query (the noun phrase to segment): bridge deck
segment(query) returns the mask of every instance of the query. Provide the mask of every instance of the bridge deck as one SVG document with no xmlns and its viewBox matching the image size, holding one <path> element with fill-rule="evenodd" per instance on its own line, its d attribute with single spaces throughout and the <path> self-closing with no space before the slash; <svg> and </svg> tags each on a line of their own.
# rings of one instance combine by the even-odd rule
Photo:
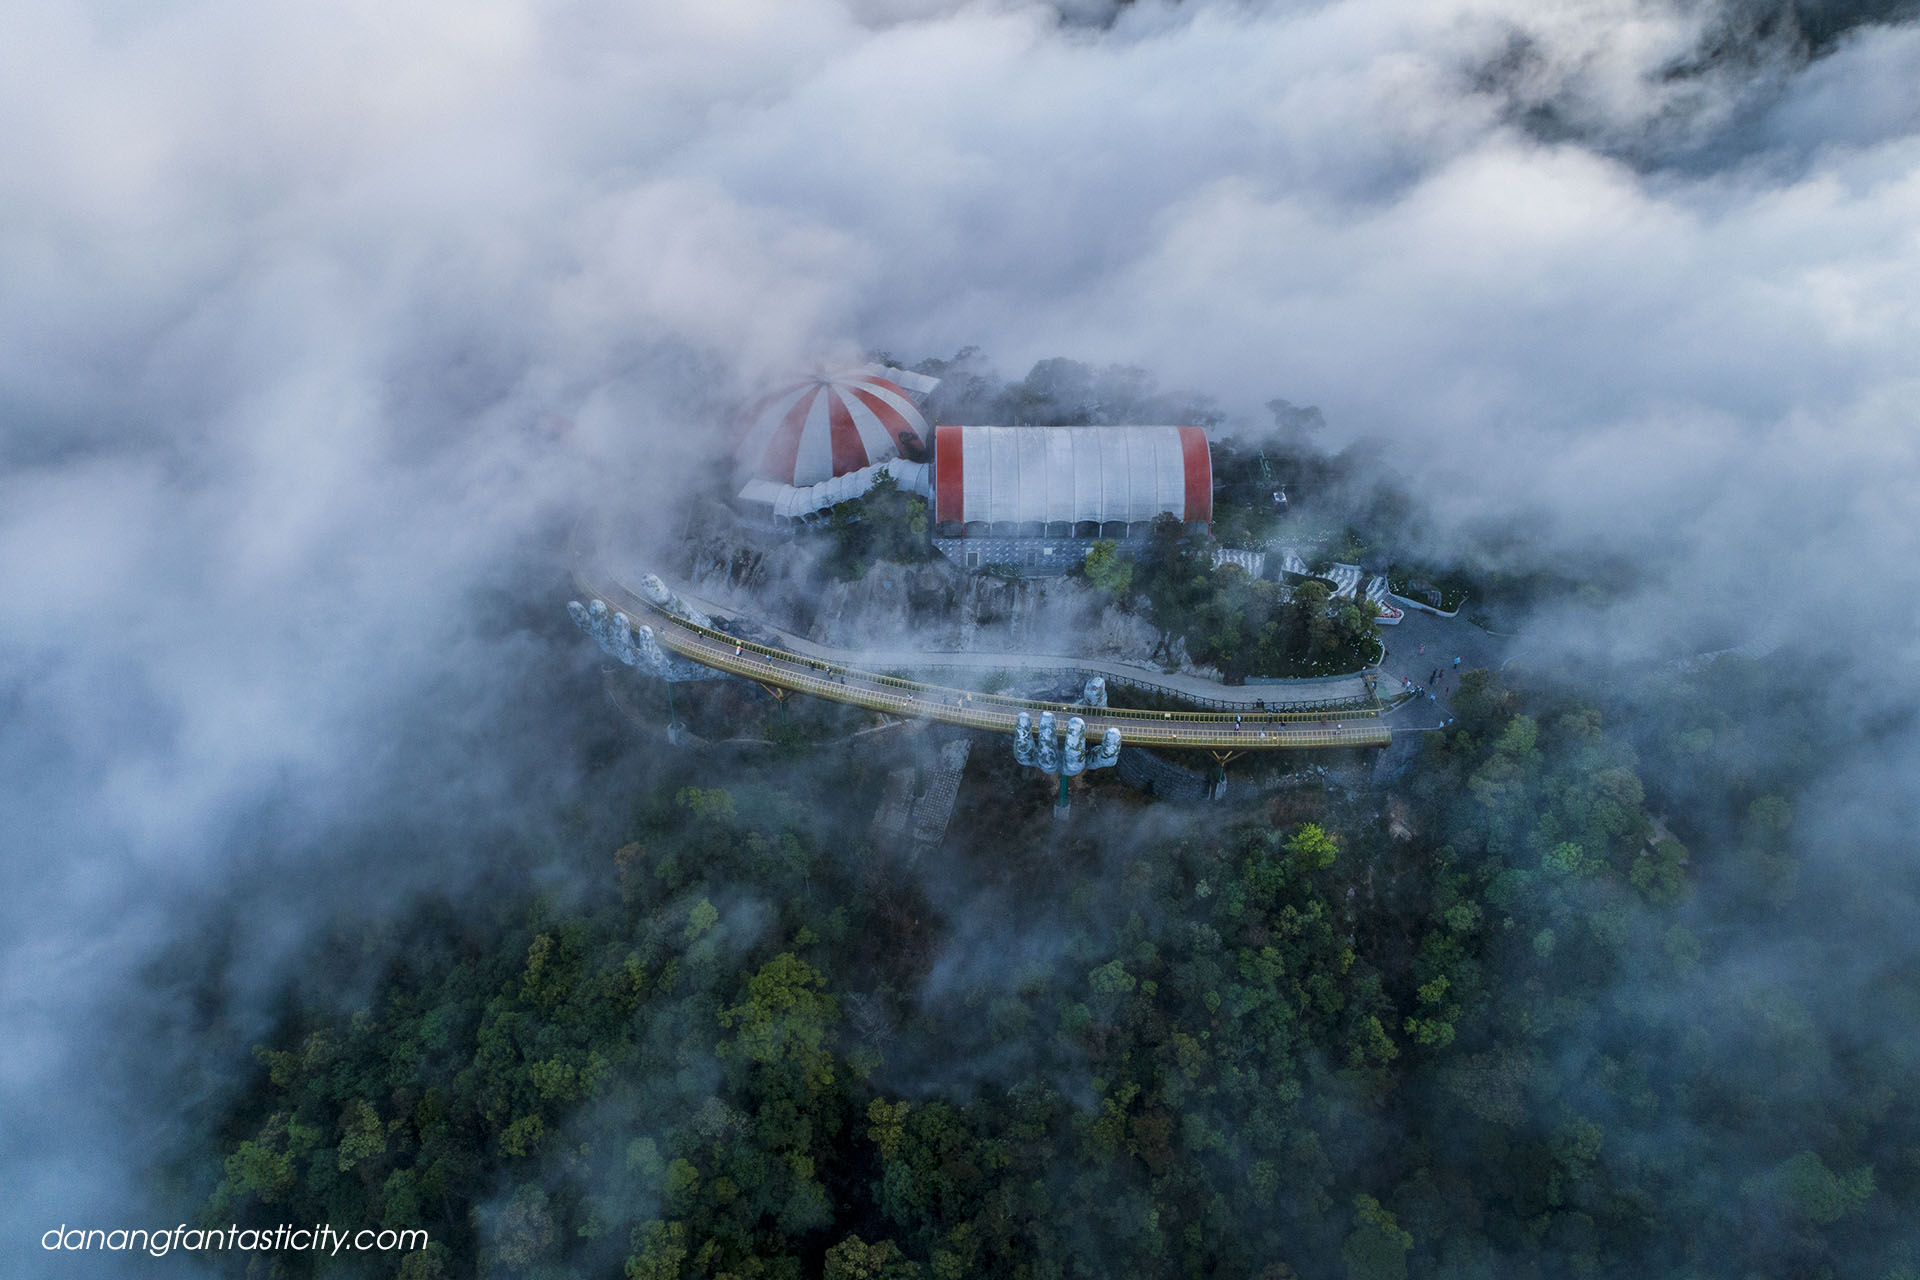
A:
<svg viewBox="0 0 1920 1280">
<path fill-rule="evenodd" d="M 1081 716 L 1091 745 L 1110 727 L 1119 728 L 1124 745 L 1234 751 L 1387 746 L 1392 734 L 1375 709 L 1334 712 L 1169 712 L 1115 707 L 1095 708 L 968 691 L 890 676 L 746 641 L 669 614 L 615 580 L 595 581 L 576 571 L 579 587 L 639 623 L 651 625 L 662 647 L 689 660 L 775 688 L 796 691 L 898 717 L 928 719 L 1011 734 L 1019 713 L 1026 710 L 1036 722 L 1042 712 L 1052 711 L 1062 733 L 1068 716 Z"/>
</svg>

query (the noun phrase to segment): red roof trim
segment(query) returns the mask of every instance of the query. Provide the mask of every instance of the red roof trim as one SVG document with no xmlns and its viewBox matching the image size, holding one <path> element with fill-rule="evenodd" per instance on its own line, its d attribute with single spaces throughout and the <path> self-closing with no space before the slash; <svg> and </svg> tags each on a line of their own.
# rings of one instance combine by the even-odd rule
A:
<svg viewBox="0 0 1920 1280">
<path fill-rule="evenodd" d="M 858 400 L 875 414 L 889 437 L 898 444 L 902 436 L 906 435 L 914 448 L 924 448 L 924 443 L 902 413 L 889 402 L 869 390 L 856 387 L 851 392 Z M 871 382 L 890 388 L 891 384 L 872 378 Z"/>
<path fill-rule="evenodd" d="M 852 385 L 857 387 L 863 385 L 893 392 L 910 401 L 913 397 L 902 387 L 888 379 L 874 375 L 863 374 L 852 380 Z"/>
<path fill-rule="evenodd" d="M 1179 429 L 1184 475 L 1184 521 L 1191 523 L 1211 523 L 1212 478 L 1210 453 L 1204 429 L 1192 426 L 1183 426 Z"/>
<path fill-rule="evenodd" d="M 815 399 L 820 393 L 820 386 L 816 386 L 800 395 L 788 412 L 770 442 L 765 455 L 764 472 L 767 478 L 783 483 L 793 484 L 798 451 L 806 421 Z"/>
<path fill-rule="evenodd" d="M 828 408 L 833 476 L 839 476 L 857 470 L 867 464 L 866 451 L 843 395 L 839 394 L 839 389 L 829 386 L 823 391 L 828 397 Z"/>
<path fill-rule="evenodd" d="M 963 522 L 965 518 L 963 508 L 963 460 L 962 427 L 942 424 L 935 429 L 936 522 Z"/>
</svg>

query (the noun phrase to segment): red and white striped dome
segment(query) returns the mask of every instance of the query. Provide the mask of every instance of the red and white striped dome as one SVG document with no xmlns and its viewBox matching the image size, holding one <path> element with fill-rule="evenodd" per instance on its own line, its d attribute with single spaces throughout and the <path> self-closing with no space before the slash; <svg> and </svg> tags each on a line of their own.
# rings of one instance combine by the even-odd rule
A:
<svg viewBox="0 0 1920 1280">
<path fill-rule="evenodd" d="M 875 372 L 862 371 L 813 375 L 797 381 L 753 404 L 743 416 L 742 462 L 758 476 L 776 483 L 803 487 L 841 476 L 898 456 L 917 461 L 925 459 L 930 430 L 913 397 L 901 385 Z"/>
</svg>

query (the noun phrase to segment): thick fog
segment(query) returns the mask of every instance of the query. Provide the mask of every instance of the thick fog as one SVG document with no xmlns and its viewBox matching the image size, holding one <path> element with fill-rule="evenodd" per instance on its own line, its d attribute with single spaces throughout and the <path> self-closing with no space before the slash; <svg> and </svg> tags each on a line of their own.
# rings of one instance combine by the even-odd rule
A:
<svg viewBox="0 0 1920 1280">
<path fill-rule="evenodd" d="M 567 788 L 483 732 L 539 663 L 593 661 L 490 615 L 557 578 L 567 516 L 589 498 L 657 508 L 682 471 L 722 448 L 725 406 L 795 363 L 879 348 L 909 360 L 976 345 L 1011 372 L 1049 355 L 1140 365 L 1252 424 L 1274 396 L 1323 408 L 1331 443 L 1371 436 L 1436 519 L 1437 550 L 1485 520 L 1527 518 L 1540 556 L 1630 555 L 1643 571 L 1627 603 L 1540 618 L 1522 643 L 1540 662 L 1665 659 L 1716 621 L 1829 661 L 1835 705 L 1886 709 L 1912 700 L 1920 558 L 1920 31 L 1901 6 L 1775 8 L 1624 0 L 1024 5 L 742 0 L 640 4 L 411 0 L 319 6 L 16 1 L 0 22 L 0 1032 L 7 1272 L 44 1265 L 38 1235 L 60 1223 L 142 1225 L 137 1169 L 176 1118 L 128 1106 L 102 1063 L 146 1053 L 123 1039 L 124 994 L 196 905 L 244 889 L 259 909 L 231 982 L 271 986 L 280 950 L 355 895 L 460 879 L 458 860 L 366 869 L 345 852 L 352 831 L 431 813 L 481 829 Z M 1887 851 L 1912 827 L 1912 728 L 1834 766 L 1822 823 L 1863 818 L 1859 847 Z M 1884 964 L 1911 954 L 1910 898 L 1887 899 Z"/>
</svg>

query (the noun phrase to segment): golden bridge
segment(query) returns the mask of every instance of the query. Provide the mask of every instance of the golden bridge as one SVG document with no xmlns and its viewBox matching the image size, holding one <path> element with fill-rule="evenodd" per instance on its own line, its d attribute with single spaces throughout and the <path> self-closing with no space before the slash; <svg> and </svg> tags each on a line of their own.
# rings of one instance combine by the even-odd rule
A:
<svg viewBox="0 0 1920 1280">
<path fill-rule="evenodd" d="M 1206 750 L 1222 763 L 1245 751 L 1387 746 L 1392 736 L 1377 704 L 1357 709 L 1202 711 L 1167 711 L 1059 703 L 953 688 L 886 674 L 754 642 L 697 623 L 665 609 L 606 574 L 576 560 L 575 582 L 589 599 L 602 599 L 609 610 L 625 613 L 635 627 L 646 624 L 663 650 L 701 665 L 758 683 L 778 698 L 803 693 L 898 718 L 918 718 L 1013 734 L 1017 717 L 1024 711 L 1036 722 L 1042 712 L 1052 712 L 1063 733 L 1069 716 L 1084 719 L 1088 741 L 1098 742 L 1108 728 L 1118 729 L 1125 745 Z M 1009 657 L 1005 664 L 1016 669 L 1021 660 Z"/>
</svg>

